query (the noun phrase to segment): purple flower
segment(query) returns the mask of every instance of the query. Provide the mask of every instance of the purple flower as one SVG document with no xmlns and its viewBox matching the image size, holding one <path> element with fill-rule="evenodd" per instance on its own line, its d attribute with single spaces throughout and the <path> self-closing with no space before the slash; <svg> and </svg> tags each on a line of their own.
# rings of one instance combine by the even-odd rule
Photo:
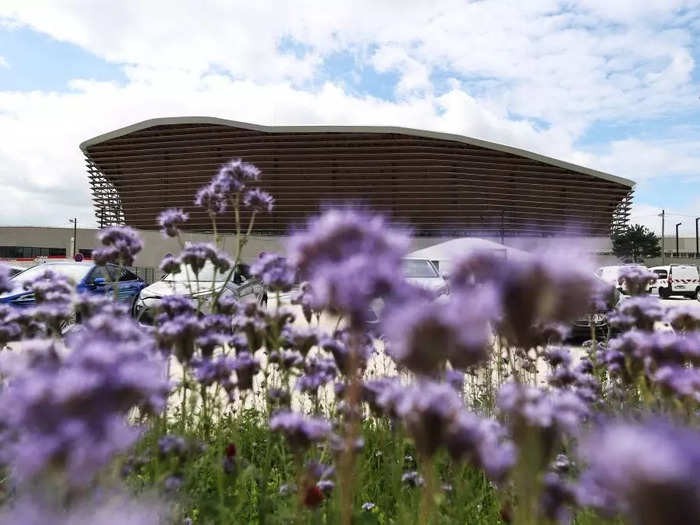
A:
<svg viewBox="0 0 700 525">
<path fill-rule="evenodd" d="M 700 310 L 696 307 L 692 307 L 683 305 L 685 306 L 675 306 L 668 310 L 665 320 L 677 331 L 689 332 L 693 331 L 700 330 Z"/>
<path fill-rule="evenodd" d="M 498 406 L 501 412 L 509 418 L 509 425 L 513 430 L 513 434 L 516 440 L 524 436 L 527 432 L 538 431 L 545 447 L 545 453 L 550 451 L 561 433 L 576 434 L 582 422 L 588 418 L 590 411 L 585 402 L 572 391 L 564 390 L 549 391 L 511 381 L 501 385 L 498 396 Z"/>
<path fill-rule="evenodd" d="M 642 266 L 625 266 L 620 271 L 618 281 L 623 287 L 625 291 L 631 295 L 640 295 L 646 293 L 648 286 L 657 280 L 658 276 L 656 273 Z"/>
<path fill-rule="evenodd" d="M 62 360 L 53 352 L 41 358 L 29 358 L 24 367 L 13 371 L 9 384 L 0 396 L 0 418 L 4 423 L 2 431 L 2 459 L 11 465 L 13 474 L 21 479 L 31 478 L 49 468 L 65 472 L 70 482 L 77 485 L 89 483 L 100 468 L 107 464 L 114 455 L 129 448 L 139 436 L 139 429 L 129 424 L 127 418 L 129 411 L 137 407 L 149 412 L 158 412 L 163 409 L 169 388 L 165 375 L 164 363 L 154 356 L 152 340 L 128 318 L 113 319 L 107 316 L 96 316 L 88 321 L 82 330 L 72 332 L 66 341 L 70 351 Z"/>
<path fill-rule="evenodd" d="M 372 339 L 367 334 L 357 333 L 347 330 L 341 330 L 334 333 L 333 337 L 322 337 L 319 343 L 322 349 L 332 354 L 338 369 L 345 375 L 349 372 L 350 364 L 354 359 L 354 365 L 363 371 L 366 368 L 368 360 L 375 351 Z"/>
<path fill-rule="evenodd" d="M 280 432 L 284 434 L 290 446 L 295 449 L 306 449 L 312 444 L 324 440 L 329 436 L 331 429 L 330 423 L 323 419 L 304 416 L 294 412 L 285 411 L 278 413 L 270 418 L 270 429 L 275 432 Z"/>
<path fill-rule="evenodd" d="M 201 332 L 202 326 L 197 316 L 194 302 L 188 297 L 177 295 L 171 295 L 163 298 L 160 303 L 160 310 L 155 319 L 155 334 L 160 346 L 164 350 L 174 349 L 176 357 L 182 362 L 188 362 L 194 354 L 195 341 Z"/>
<path fill-rule="evenodd" d="M 296 388 L 301 391 L 316 395 L 318 388 L 334 380 L 338 371 L 333 360 L 318 358 L 308 358 L 304 366 L 305 374 L 299 377 L 296 384 Z"/>
<path fill-rule="evenodd" d="M 248 208 L 249 208 L 255 212 L 262 212 L 271 213 L 274 205 L 274 198 L 268 193 L 257 188 L 246 190 L 243 196 L 243 205 Z"/>
<path fill-rule="evenodd" d="M 251 274 L 255 277 L 259 278 L 264 285 L 273 292 L 288 292 L 294 284 L 295 280 L 295 274 L 294 270 L 287 262 L 285 258 L 273 253 L 261 253 L 256 261 L 251 267 Z"/>
<path fill-rule="evenodd" d="M 575 491 L 571 483 L 556 473 L 548 472 L 543 476 L 542 483 L 542 492 L 540 500 L 540 511 L 548 522 L 553 521 L 559 523 L 570 523 L 571 512 L 570 508 L 575 502 Z"/>
<path fill-rule="evenodd" d="M 597 286 L 595 276 L 578 261 L 550 254 L 534 255 L 526 259 L 505 259 L 499 254 L 491 252 L 480 252 L 471 255 L 456 263 L 451 275 L 451 290 L 459 294 L 490 284 L 497 292 L 503 312 L 502 318 L 498 326 L 500 332 L 512 343 L 518 346 L 530 347 L 541 342 L 541 326 L 574 320 L 589 312 Z"/>
<path fill-rule="evenodd" d="M 421 475 L 419 475 L 417 471 L 411 471 L 405 472 L 402 476 L 401 481 L 409 486 L 414 488 L 421 487 L 425 484 L 424 479 Z"/>
<path fill-rule="evenodd" d="M 175 455 L 182 456 L 188 451 L 187 443 L 183 437 L 174 435 L 165 435 L 158 440 L 158 449 L 161 456 Z"/>
<path fill-rule="evenodd" d="M 209 212 L 222 214 L 226 211 L 228 199 L 226 195 L 217 190 L 218 189 L 211 183 L 200 188 L 195 195 L 194 204 L 199 207 L 206 208 Z"/>
<path fill-rule="evenodd" d="M 34 297 L 36 305 L 31 312 L 32 317 L 36 320 L 44 323 L 57 333 L 61 325 L 69 320 L 73 312 L 72 304 L 73 288 L 67 277 L 48 268 L 34 279 L 23 283 L 24 289 L 31 291 Z"/>
<path fill-rule="evenodd" d="M 328 210 L 321 216 L 310 221 L 306 231 L 295 234 L 291 239 L 288 247 L 290 263 L 299 270 L 300 276 L 310 282 L 315 308 L 323 307 L 348 315 L 352 326 L 362 325 L 367 318 L 371 301 L 390 293 L 400 284 L 401 258 L 408 246 L 408 236 L 388 228 L 383 217 L 347 209 L 341 210 Z"/>
<path fill-rule="evenodd" d="M 569 349 L 560 347 L 550 347 L 545 350 L 543 358 L 553 367 L 556 367 L 561 364 L 568 367 L 571 362 L 571 354 Z"/>
<path fill-rule="evenodd" d="M 489 321 L 497 316 L 497 308 L 491 288 L 483 288 L 468 295 L 464 294 L 458 295 L 451 302 L 423 301 L 410 302 L 401 306 L 387 307 L 389 311 L 383 324 L 385 334 L 389 342 L 388 351 L 392 357 L 415 373 L 430 374 L 442 366 L 448 359 L 454 368 L 465 369 L 476 364 L 486 358 L 486 351 L 490 341 Z"/>
<path fill-rule="evenodd" d="M 0 294 L 12 291 L 13 287 L 11 281 L 10 272 L 9 267 L 3 264 L 0 264 Z"/>
<path fill-rule="evenodd" d="M 299 352 L 304 356 L 306 356 L 312 347 L 318 344 L 319 338 L 318 332 L 315 328 L 306 326 L 286 326 L 281 334 L 282 344 L 283 348 L 291 348 Z"/>
<path fill-rule="evenodd" d="M 434 455 L 438 448 L 445 443 L 449 426 L 463 407 L 461 397 L 450 387 L 442 383 L 430 382 L 425 381 L 406 389 L 397 406 L 397 413 L 403 420 L 409 433 L 413 438 L 416 444 L 416 448 L 423 454 L 429 456 Z"/>
<path fill-rule="evenodd" d="M 160 270 L 167 274 L 177 274 L 181 272 L 181 263 L 180 259 L 168 253 L 162 260 L 159 266 Z"/>
<path fill-rule="evenodd" d="M 167 209 L 160 213 L 157 220 L 158 224 L 161 228 L 162 233 L 167 237 L 176 237 L 179 233 L 180 226 L 189 220 L 189 214 L 185 213 L 182 209 L 172 208 L 171 209 Z"/>
<path fill-rule="evenodd" d="M 237 384 L 239 389 L 244 390 L 250 390 L 253 386 L 253 377 L 257 374 L 260 369 L 260 364 L 258 360 L 254 358 L 249 352 L 241 352 L 233 361 L 232 366 L 237 375 Z"/>
<path fill-rule="evenodd" d="M 229 194 L 239 192 L 243 189 L 248 182 L 254 182 L 260 180 L 261 171 L 253 164 L 241 161 L 241 159 L 233 159 L 222 166 L 217 174 L 212 180 L 212 185 L 220 192 L 224 194 Z"/>
<path fill-rule="evenodd" d="M 623 330 L 634 328 L 650 332 L 654 330 L 654 324 L 659 321 L 663 320 L 665 316 L 665 310 L 662 304 L 658 298 L 650 296 L 641 296 L 637 297 L 632 297 L 623 301 L 616 309 L 616 310 L 608 315 L 608 320 L 613 327 Z"/>
<path fill-rule="evenodd" d="M 641 424 L 625 423 L 611 423 L 590 435 L 581 447 L 581 453 L 589 468 L 582 476 L 578 494 L 580 503 L 594 507 L 609 513 L 622 512 L 631 522 L 646 525 L 700 523 L 700 479 L 697 474 L 700 469 L 700 433 L 694 430 L 674 426 L 663 421 L 653 420 Z"/>
<path fill-rule="evenodd" d="M 291 304 L 301 306 L 305 319 L 310 324 L 314 311 L 318 311 L 314 303 L 313 294 L 311 291 L 311 285 L 307 282 L 302 282 L 299 289 L 292 293 L 290 300 Z"/>
<path fill-rule="evenodd" d="M 92 255 L 94 262 L 99 265 L 103 266 L 109 263 L 117 264 L 123 266 L 132 266 L 134 262 L 134 258 L 137 253 L 141 251 L 143 244 L 136 231 L 129 227 L 125 226 L 112 226 L 101 230 L 98 234 L 98 238 L 103 247 L 93 250 Z"/>
<path fill-rule="evenodd" d="M 208 260 L 212 264 L 217 272 L 223 273 L 230 269 L 232 265 L 231 259 L 225 254 L 220 252 L 210 243 L 187 243 L 180 256 L 180 260 L 191 268 L 194 273 L 196 278 L 204 267 Z"/>
<path fill-rule="evenodd" d="M 695 368 L 688 368 L 676 365 L 664 365 L 657 369 L 651 377 L 652 381 L 666 390 L 682 398 L 690 398 L 697 402 L 700 401 L 700 372 Z"/>
<path fill-rule="evenodd" d="M 260 172 L 253 164 L 243 162 L 239 159 L 234 159 L 221 166 L 218 172 L 208 184 L 199 189 L 195 197 L 195 205 L 205 208 L 211 212 L 216 213 L 222 213 L 226 211 L 227 205 L 229 200 L 233 195 L 241 192 L 244 188 L 247 182 L 259 180 Z"/>
<path fill-rule="evenodd" d="M 154 501 L 145 500 L 141 501 L 125 495 L 100 489 L 93 491 L 99 495 L 90 495 L 72 503 L 69 507 L 59 506 L 48 496 L 36 490 L 30 491 L 13 499 L 12 505 L 5 505 L 0 513 L 0 523 L 7 525 L 11 524 L 34 525 L 50 524 L 55 525 L 74 525 L 78 524 L 105 525 L 117 525 L 125 523 L 132 525 L 150 525 L 167 521 L 170 515 L 166 506 Z"/>
<path fill-rule="evenodd" d="M 445 382 L 459 394 L 461 395 L 464 390 L 465 374 L 458 370 L 449 369 L 445 371 Z"/>
<path fill-rule="evenodd" d="M 503 480 L 516 461 L 516 451 L 512 443 L 506 439 L 506 432 L 496 421 L 480 417 L 465 410 L 461 410 L 447 428 L 446 445 L 451 456 L 458 460 L 467 460 L 475 466 L 482 469 L 491 480 L 498 481 Z"/>
<path fill-rule="evenodd" d="M 5 304 L 0 304 L 0 350 L 9 342 L 17 340 L 22 336 L 22 327 L 19 321 L 19 316 L 15 309 Z"/>
<path fill-rule="evenodd" d="M 219 383 L 228 391 L 233 388 L 231 377 L 235 364 L 234 360 L 225 356 L 220 356 L 214 359 L 206 358 L 193 360 L 192 367 L 195 379 L 201 384 L 205 386 L 209 386 L 215 383 Z"/>
</svg>

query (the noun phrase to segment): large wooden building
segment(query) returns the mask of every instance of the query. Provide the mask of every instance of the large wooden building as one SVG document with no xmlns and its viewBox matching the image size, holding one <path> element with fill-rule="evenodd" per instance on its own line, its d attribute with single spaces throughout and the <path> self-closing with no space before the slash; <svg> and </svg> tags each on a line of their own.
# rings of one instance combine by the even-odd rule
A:
<svg viewBox="0 0 700 525">
<path fill-rule="evenodd" d="M 446 237 L 474 235 L 496 237 L 568 235 L 605 236 L 628 220 L 634 183 L 632 181 L 519 149 L 462 136 L 399 127 L 330 126 L 262 126 L 207 117 L 176 117 L 147 120 L 85 141 L 80 146 L 85 156 L 98 225 L 125 224 L 141 229 L 156 229 L 156 215 L 166 207 L 181 207 L 191 214 L 188 230 L 202 232 L 211 230 L 209 215 L 192 205 L 196 189 L 208 182 L 222 164 L 235 156 L 255 164 L 264 172 L 260 186 L 276 197 L 274 213 L 256 218 L 254 234 L 283 236 L 325 207 L 334 205 L 361 206 L 387 214 L 393 222 L 410 227 L 415 236 Z M 229 214 L 218 223 L 221 231 L 233 230 L 233 215 Z"/>
</svg>

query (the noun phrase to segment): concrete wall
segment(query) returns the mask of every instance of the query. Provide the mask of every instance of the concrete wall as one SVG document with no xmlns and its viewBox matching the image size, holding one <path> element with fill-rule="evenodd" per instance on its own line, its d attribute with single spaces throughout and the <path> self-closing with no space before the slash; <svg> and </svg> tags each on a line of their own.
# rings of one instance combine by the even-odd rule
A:
<svg viewBox="0 0 700 525">
<path fill-rule="evenodd" d="M 610 240 L 605 237 L 576 238 L 572 237 L 520 238 L 511 238 L 507 237 L 503 240 L 505 245 L 528 251 L 575 250 L 583 256 L 591 257 L 596 265 L 616 264 L 618 259 L 610 254 L 612 250 Z M 0 246 L 29 246 L 57 248 L 65 247 L 67 253 L 70 257 L 73 228 L 25 227 L 0 227 Z M 175 239 L 164 238 L 159 231 L 139 231 L 145 245 L 144 250 L 137 256 L 136 265 L 143 267 L 157 267 L 166 253 L 179 254 L 180 247 Z M 277 236 L 253 236 L 244 249 L 243 261 L 252 261 L 259 253 L 265 251 L 284 252 L 285 237 Z M 96 229 L 78 228 L 78 249 L 91 249 L 97 247 Z M 418 237 L 413 239 L 410 252 L 449 240 L 449 237 L 432 238 Z M 185 241 L 200 242 L 212 242 L 212 234 L 193 234 L 187 233 L 182 235 Z M 681 251 L 694 252 L 695 238 L 681 238 Z M 223 236 L 224 249 L 233 255 L 235 248 L 235 240 L 233 236 Z M 700 261 L 692 258 L 672 259 L 667 256 L 667 263 L 696 263 Z M 666 250 L 669 257 L 675 246 L 675 239 L 667 239 Z M 661 264 L 661 258 L 647 261 L 649 265 Z M 500 242 L 501 238 L 490 238 L 489 240 Z"/>
</svg>

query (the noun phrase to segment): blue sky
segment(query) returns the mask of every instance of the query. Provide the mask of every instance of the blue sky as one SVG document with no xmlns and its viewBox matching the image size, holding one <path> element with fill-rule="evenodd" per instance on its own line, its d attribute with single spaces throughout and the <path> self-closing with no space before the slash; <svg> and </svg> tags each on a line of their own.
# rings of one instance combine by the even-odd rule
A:
<svg viewBox="0 0 700 525">
<path fill-rule="evenodd" d="M 656 227 L 658 210 L 663 207 L 682 218 L 700 215 L 700 4 L 699 0 L 631 1 L 582 0 L 576 3 L 554 0 L 465 2 L 453 0 L 431 3 L 408 1 L 325 3 L 308 0 L 294 5 L 204 2 L 196 8 L 183 2 L 27 2 L 7 0 L 0 8 L 0 180 L 12 202 L 0 209 L 0 224 L 61 225 L 76 214 L 84 224 L 95 224 L 78 143 L 94 135 L 147 118 L 188 114 L 208 115 L 267 124 L 373 124 L 409 126 L 458 133 L 528 149 L 632 179 L 637 182 L 634 215 L 641 222 Z"/>
</svg>

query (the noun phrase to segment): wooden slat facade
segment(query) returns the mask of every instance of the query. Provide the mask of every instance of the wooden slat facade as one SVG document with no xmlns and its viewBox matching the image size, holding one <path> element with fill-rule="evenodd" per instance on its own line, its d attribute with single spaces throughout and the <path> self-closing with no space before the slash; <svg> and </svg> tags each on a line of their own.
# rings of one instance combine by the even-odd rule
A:
<svg viewBox="0 0 700 525">
<path fill-rule="evenodd" d="M 211 179 L 221 165 L 235 156 L 257 165 L 264 173 L 260 186 L 274 195 L 276 202 L 274 214 L 258 217 L 253 231 L 257 234 L 283 235 L 303 225 L 309 216 L 319 213 L 324 207 L 336 205 L 366 207 L 389 215 L 393 222 L 410 228 L 418 236 L 495 235 L 515 236 L 572 235 L 605 235 L 628 219 L 633 183 L 610 176 L 603 178 L 584 168 L 572 169 L 559 161 L 546 162 L 504 147 L 491 148 L 478 141 L 471 143 L 418 132 L 403 133 L 376 127 L 363 132 L 348 128 L 269 128 L 213 122 L 209 119 L 192 118 L 190 123 L 175 119 L 113 133 L 82 143 L 99 226 L 124 223 L 140 229 L 156 229 L 156 215 L 166 207 L 180 207 L 190 213 L 189 231 L 211 231 L 209 214 L 193 206 L 194 192 Z M 233 214 L 227 214 L 218 220 L 219 231 L 229 232 L 234 230 Z"/>
</svg>

